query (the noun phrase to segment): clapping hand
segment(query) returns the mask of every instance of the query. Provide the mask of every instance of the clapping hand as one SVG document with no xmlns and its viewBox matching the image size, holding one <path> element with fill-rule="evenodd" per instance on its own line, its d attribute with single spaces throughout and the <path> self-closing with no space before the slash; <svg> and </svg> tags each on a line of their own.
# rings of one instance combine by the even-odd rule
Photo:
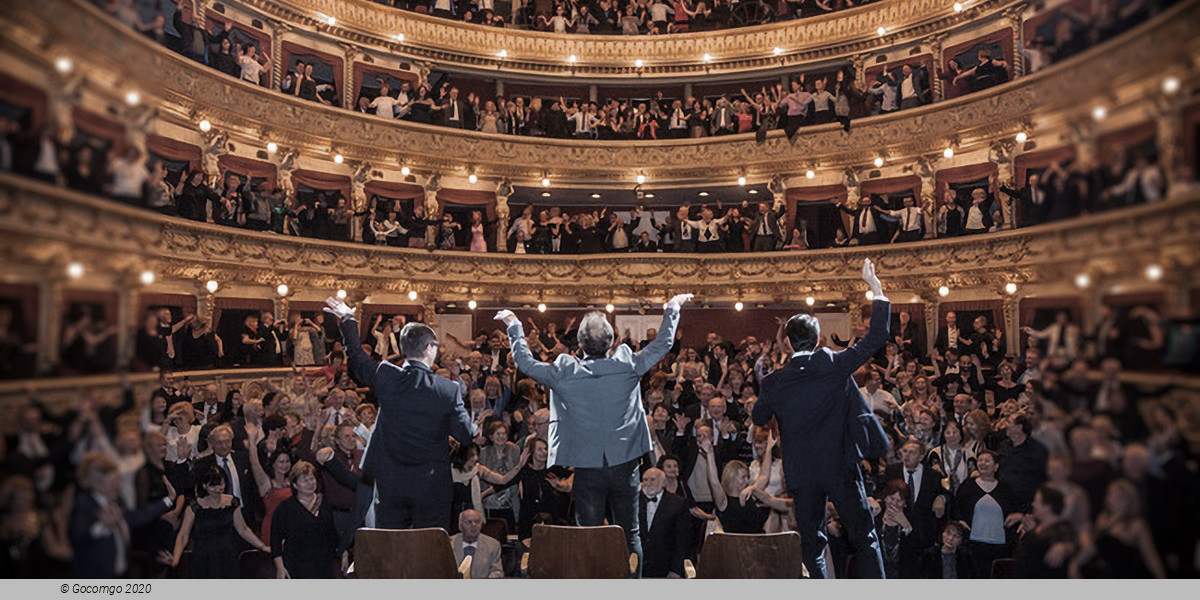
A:
<svg viewBox="0 0 1200 600">
<path fill-rule="evenodd" d="M 339 318 L 339 320 L 345 320 L 354 318 L 356 309 L 335 298 L 331 297 L 326 299 L 326 306 L 323 310 Z"/>
</svg>

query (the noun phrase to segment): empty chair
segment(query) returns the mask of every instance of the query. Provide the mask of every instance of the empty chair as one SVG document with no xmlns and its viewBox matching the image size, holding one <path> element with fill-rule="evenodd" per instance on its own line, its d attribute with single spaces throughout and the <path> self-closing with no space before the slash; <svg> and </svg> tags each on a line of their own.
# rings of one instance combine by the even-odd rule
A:
<svg viewBox="0 0 1200 600">
<path fill-rule="evenodd" d="M 503 518 L 492 517 L 487 519 L 481 529 L 481 533 L 499 541 L 502 545 L 506 543 L 508 539 L 509 529 L 509 524 L 507 520 Z"/>
<path fill-rule="evenodd" d="M 528 573 L 531 578 L 548 579 L 615 579 L 628 578 L 636 567 L 636 563 L 629 553 L 624 532 L 620 527 L 614 525 L 594 527 L 570 527 L 534 524 L 528 559 Z"/>
<path fill-rule="evenodd" d="M 438 528 L 399 530 L 360 528 L 355 537 L 356 559 L 352 568 L 356 577 L 363 579 L 450 579 L 459 578 L 463 570 L 456 562 L 449 537 L 445 530 Z M 470 556 L 463 560 L 468 574 Z"/>
<path fill-rule="evenodd" d="M 715 533 L 705 538 L 697 569 L 697 578 L 714 579 L 738 579 L 801 578 L 803 570 L 800 537 L 795 531 L 773 534 L 743 534 Z"/>
</svg>

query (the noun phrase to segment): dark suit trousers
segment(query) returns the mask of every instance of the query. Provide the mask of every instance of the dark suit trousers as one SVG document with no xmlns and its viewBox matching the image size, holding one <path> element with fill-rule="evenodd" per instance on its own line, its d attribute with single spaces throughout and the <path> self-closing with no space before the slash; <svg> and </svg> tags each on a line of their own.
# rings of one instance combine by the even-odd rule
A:
<svg viewBox="0 0 1200 600">
<path fill-rule="evenodd" d="M 793 488 L 789 491 L 794 499 L 797 524 L 797 531 L 801 536 L 803 561 L 812 578 L 826 578 L 826 567 L 823 553 L 828 540 L 826 529 L 826 503 L 831 500 L 837 510 L 848 542 L 857 559 L 859 577 L 866 579 L 880 579 L 884 577 L 881 551 L 873 520 L 866 499 L 866 495 L 861 474 L 858 467 L 846 471 L 845 478 L 840 481 L 830 481 Z"/>
<path fill-rule="evenodd" d="M 376 527 L 386 529 L 407 529 L 440 527 L 449 531 L 453 491 L 449 465 L 439 464 L 421 465 L 400 465 L 392 467 L 386 478 L 376 478 L 376 489 L 379 497 L 375 509 Z"/>
<path fill-rule="evenodd" d="M 756 235 L 753 240 L 752 250 L 756 252 L 761 252 L 774 251 L 776 246 L 776 236 L 772 235 L 760 236 L 762 235 Z"/>
<path fill-rule="evenodd" d="M 577 526 L 599 526 L 604 524 L 606 506 L 610 508 L 614 523 L 622 528 L 626 535 L 629 552 L 638 555 L 638 577 L 641 572 L 643 558 L 639 530 L 639 497 L 640 483 L 639 458 L 619 465 L 596 468 L 575 468 L 573 488 Z"/>
</svg>

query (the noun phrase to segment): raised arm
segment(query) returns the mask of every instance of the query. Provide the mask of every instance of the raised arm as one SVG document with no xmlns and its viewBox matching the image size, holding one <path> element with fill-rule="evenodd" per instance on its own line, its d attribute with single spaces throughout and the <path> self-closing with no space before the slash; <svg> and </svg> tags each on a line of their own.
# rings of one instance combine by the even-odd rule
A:
<svg viewBox="0 0 1200 600">
<path fill-rule="evenodd" d="M 664 308 L 663 321 L 654 340 L 644 348 L 633 355 L 634 367 L 636 373 L 640 376 L 644 374 L 665 357 L 672 347 L 679 318 L 680 309 L 683 304 L 692 298 L 693 294 L 679 294 L 668 301 Z"/>
<path fill-rule="evenodd" d="M 373 388 L 375 384 L 375 376 L 378 367 L 371 358 L 362 350 L 359 338 L 359 325 L 354 316 L 355 309 L 332 297 L 326 300 L 325 311 L 340 319 L 340 327 L 350 372 L 359 383 Z"/>
<path fill-rule="evenodd" d="M 875 267 L 870 259 L 864 259 L 862 278 L 868 285 L 873 296 L 873 306 L 870 327 L 866 336 L 844 350 L 833 355 L 834 367 L 847 375 L 851 374 L 882 349 L 886 343 L 890 328 L 890 301 L 883 295 L 882 285 L 875 273 Z"/>
<path fill-rule="evenodd" d="M 502 310 L 494 317 L 505 324 L 510 340 L 510 350 L 518 370 L 526 374 L 543 385 L 551 388 L 556 381 L 558 373 L 555 366 L 535 359 L 529 349 L 522 326 L 518 318 L 509 310 Z"/>
</svg>

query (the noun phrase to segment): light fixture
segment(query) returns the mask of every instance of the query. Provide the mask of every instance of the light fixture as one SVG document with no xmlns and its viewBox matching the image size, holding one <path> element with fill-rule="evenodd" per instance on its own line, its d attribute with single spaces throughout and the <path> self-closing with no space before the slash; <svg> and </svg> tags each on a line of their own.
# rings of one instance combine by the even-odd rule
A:
<svg viewBox="0 0 1200 600">
<path fill-rule="evenodd" d="M 946 159 L 952 159 L 954 156 L 954 151 L 953 147 L 947 147 L 943 152 L 943 157 Z"/>
<path fill-rule="evenodd" d="M 212 127 L 212 125 L 210 121 L 206 119 L 199 120 L 198 126 L 199 130 L 206 133 L 210 131 Z"/>
<path fill-rule="evenodd" d="M 647 193 L 643 196 L 648 199 L 652 199 L 655 198 L 655 194 L 651 193 Z"/>
<path fill-rule="evenodd" d="M 1092 116 L 1094 120 L 1099 121 L 1106 119 L 1108 113 L 1107 108 L 1101 105 L 1098 105 L 1093 108 L 1092 112 Z"/>
<path fill-rule="evenodd" d="M 739 176 L 737 180 L 738 185 L 741 186 L 745 186 L 747 181 L 745 176 Z"/>
<path fill-rule="evenodd" d="M 70 278 L 74 279 L 78 279 L 83 276 L 84 272 L 84 268 L 82 264 L 78 262 L 71 262 L 67 267 L 67 273 Z"/>
<path fill-rule="evenodd" d="M 943 285 L 938 288 L 938 292 L 939 296 L 944 297 L 948 296 L 950 292 L 949 286 Z"/>
<path fill-rule="evenodd" d="M 568 63 L 572 63 L 572 64 L 577 62 L 577 56 L 574 54 L 572 54 L 568 56 L 567 61 Z"/>
<path fill-rule="evenodd" d="M 478 179 L 475 173 L 470 173 L 468 177 L 468 179 L 469 183 L 473 184 L 477 183 Z"/>
<path fill-rule="evenodd" d="M 1168 76 L 1162 82 L 1162 89 L 1164 93 L 1173 94 L 1179 91 L 1181 87 L 1181 83 L 1178 77 Z"/>
<path fill-rule="evenodd" d="M 612 303 L 608 303 L 605 307 L 606 312 L 610 313 L 614 312 L 615 308 L 615 307 Z"/>
<path fill-rule="evenodd" d="M 702 191 L 697 194 L 701 197 L 708 197 L 709 195 L 710 194 L 706 191 Z"/>
<path fill-rule="evenodd" d="M 548 187 L 551 185 L 551 181 L 548 177 L 544 177 L 541 181 L 541 185 L 544 187 Z"/>
<path fill-rule="evenodd" d="M 594 193 L 590 196 L 594 199 L 600 199 L 601 197 L 602 196 L 598 193 Z"/>
<path fill-rule="evenodd" d="M 410 175 L 411 171 L 410 167 L 406 165 L 405 165 L 401 167 L 401 174 L 406 177 Z"/>
<path fill-rule="evenodd" d="M 645 62 L 641 59 L 636 59 L 634 62 L 634 66 L 637 68 L 642 68 Z"/>
<path fill-rule="evenodd" d="M 964 7 L 963 3 L 959 2 L 955 2 L 953 5 L 953 10 L 956 12 L 961 12 L 964 8 Z"/>
<path fill-rule="evenodd" d="M 410 301 L 414 301 L 417 300 L 418 296 L 418 292 L 415 290 L 410 290 L 407 296 Z"/>
<path fill-rule="evenodd" d="M 340 165 L 343 164 L 344 160 L 343 154 L 337 153 L 333 155 L 333 160 L 336 164 Z"/>
<path fill-rule="evenodd" d="M 742 301 L 737 301 L 734 306 L 735 310 L 740 312 L 744 309 L 744 305 Z"/>
<path fill-rule="evenodd" d="M 702 57 L 702 61 L 706 63 L 708 63 L 712 62 L 713 58 L 711 54 L 707 53 L 705 53 Z"/>
<path fill-rule="evenodd" d="M 643 174 L 638 174 L 636 177 L 636 181 L 638 185 L 644 184 L 646 180 L 646 176 Z"/>
<path fill-rule="evenodd" d="M 65 56 L 59 56 L 54 62 L 54 67 L 57 72 L 62 75 L 69 74 L 73 69 L 73 61 L 69 58 Z"/>
<path fill-rule="evenodd" d="M 542 313 L 546 312 L 548 306 L 544 303 L 539 303 L 537 306 L 537 310 Z"/>
<path fill-rule="evenodd" d="M 754 189 L 752 189 L 748 191 L 749 194 L 754 195 L 758 194 L 758 190 Z"/>
<path fill-rule="evenodd" d="M 391 38 L 398 42 L 404 42 L 405 38 L 405 37 L 403 33 L 392 34 Z"/>
<path fill-rule="evenodd" d="M 810 307 L 814 306 L 815 302 L 815 298 L 812 296 L 807 296 L 805 299 L 805 304 Z"/>
<path fill-rule="evenodd" d="M 1008 294 L 1015 294 L 1018 288 L 1017 283 L 1010 282 L 1005 285 L 1004 291 Z"/>
<path fill-rule="evenodd" d="M 337 22 L 337 21 L 336 17 L 330 16 L 328 18 L 327 16 L 327 21 L 330 26 L 335 26 Z"/>
<path fill-rule="evenodd" d="M 884 163 L 884 159 L 881 157 L 876 157 L 873 162 L 874 166 L 877 168 L 882 167 Z"/>
<path fill-rule="evenodd" d="M 347 296 L 347 294 L 346 290 L 342 289 L 338 289 L 335 294 L 338 300 L 345 300 Z"/>
<path fill-rule="evenodd" d="M 865 292 L 865 296 L 868 301 L 873 301 L 874 297 L 873 291 L 869 290 Z"/>
<path fill-rule="evenodd" d="M 507 58 L 508 54 L 507 50 L 505 49 L 501 49 L 497 54 L 499 58 Z"/>
<path fill-rule="evenodd" d="M 1021 131 L 1016 136 L 1016 143 L 1025 143 L 1028 139 L 1028 133 Z"/>
<path fill-rule="evenodd" d="M 877 33 L 880 37 L 885 35 L 887 31 L 885 27 L 881 26 L 880 25 L 877 29 Z"/>
<path fill-rule="evenodd" d="M 782 47 L 774 47 L 773 52 L 774 56 L 779 56 L 783 54 L 784 50 Z"/>
<path fill-rule="evenodd" d="M 149 285 L 153 284 L 156 278 L 155 273 L 150 270 L 144 270 L 140 275 L 140 280 L 143 285 Z"/>
<path fill-rule="evenodd" d="M 1145 275 L 1148 280 L 1157 282 L 1162 279 L 1164 273 L 1162 267 L 1156 264 L 1151 264 L 1145 268 Z"/>
<path fill-rule="evenodd" d="M 1090 276 L 1086 273 L 1079 273 L 1075 278 L 1075 285 L 1080 288 L 1087 288 L 1091 284 L 1091 280 Z"/>
<path fill-rule="evenodd" d="M 278 144 L 274 142 L 268 142 L 266 147 L 269 154 L 275 154 L 278 150 Z"/>
<path fill-rule="evenodd" d="M 468 307 L 470 310 L 474 310 L 477 308 L 477 304 L 476 300 L 472 299 L 471 298 L 468 302 Z"/>
<path fill-rule="evenodd" d="M 131 107 L 136 106 L 141 103 L 141 97 L 139 92 L 135 90 L 130 90 L 126 92 L 124 97 L 125 103 Z"/>
<path fill-rule="evenodd" d="M 280 283 L 277 288 L 277 294 L 282 297 L 288 295 L 289 292 L 289 288 L 286 284 Z"/>
<path fill-rule="evenodd" d="M 215 280 L 208 280 L 205 285 L 206 290 L 211 294 L 216 292 L 219 288 L 219 283 Z"/>
<path fill-rule="evenodd" d="M 807 179 L 811 179 L 815 178 L 815 171 L 811 169 L 810 169 L 806 171 L 805 176 Z"/>
</svg>

